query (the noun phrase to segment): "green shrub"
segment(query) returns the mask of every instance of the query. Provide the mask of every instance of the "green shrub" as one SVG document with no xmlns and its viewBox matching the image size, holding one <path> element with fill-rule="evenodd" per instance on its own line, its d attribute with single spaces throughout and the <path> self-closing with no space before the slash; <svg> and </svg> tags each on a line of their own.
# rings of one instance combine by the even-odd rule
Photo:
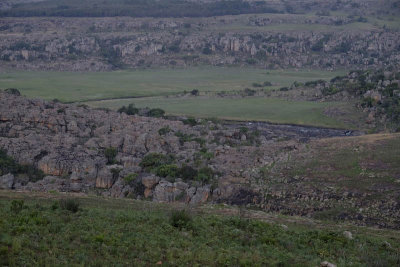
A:
<svg viewBox="0 0 400 267">
<path fill-rule="evenodd" d="M 180 229 L 178 230 L 187 229 L 191 229 L 192 227 L 193 220 L 191 215 L 185 210 L 176 210 L 172 212 L 170 216 L 170 224 L 174 227 Z"/>
<path fill-rule="evenodd" d="M 115 162 L 115 158 L 117 155 L 117 149 L 113 147 L 108 147 L 110 148 L 105 149 L 104 154 L 107 160 L 107 164 L 114 164 Z"/>
<path fill-rule="evenodd" d="M 148 113 L 147 115 L 151 117 L 160 117 L 164 116 L 165 112 L 165 111 L 159 108 L 154 108 L 156 109 L 151 109 Z"/>
<path fill-rule="evenodd" d="M 255 87 L 263 87 L 263 85 L 259 83 L 252 83 L 252 86 Z"/>
<path fill-rule="evenodd" d="M 59 205 L 61 209 L 70 211 L 70 212 L 74 213 L 78 212 L 80 204 L 77 200 L 73 199 L 62 199 L 60 200 L 59 201 Z"/>
<path fill-rule="evenodd" d="M 35 182 L 42 179 L 45 175 L 42 171 L 38 169 L 31 165 L 21 165 L 17 163 L 14 159 L 8 156 L 6 151 L 1 149 L 0 150 L 0 176 L 8 173 L 17 174 L 24 174 L 29 177 L 29 181 L 34 182 Z"/>
<path fill-rule="evenodd" d="M 188 118 L 182 121 L 185 125 L 188 125 L 193 126 L 197 125 L 197 122 L 195 118 L 191 117 Z"/>
<path fill-rule="evenodd" d="M 179 168 L 174 164 L 165 164 L 158 167 L 157 168 L 155 172 L 156 175 L 162 177 L 176 177 L 179 171 Z"/>
<path fill-rule="evenodd" d="M 4 92 L 7 92 L 8 94 L 17 95 L 15 96 L 20 96 L 21 94 L 18 89 L 12 88 L 8 88 L 4 90 L 6 91 Z"/>
<path fill-rule="evenodd" d="M 256 91 L 249 88 L 245 88 L 244 91 L 244 93 L 248 96 L 254 96 L 256 93 Z"/>
<path fill-rule="evenodd" d="M 17 173 L 19 170 L 19 166 L 15 161 L 15 160 L 7 155 L 6 151 L 0 149 L 0 175 L 3 175 L 9 173 Z"/>
<path fill-rule="evenodd" d="M 178 176 L 182 178 L 182 179 L 186 181 L 189 180 L 194 180 L 196 177 L 198 173 L 197 170 L 192 167 L 187 165 L 183 165 L 179 170 Z"/>
<path fill-rule="evenodd" d="M 341 91 L 338 87 L 331 85 L 331 86 L 323 88 L 321 91 L 323 95 L 333 95 Z"/>
<path fill-rule="evenodd" d="M 196 177 L 196 180 L 200 181 L 203 184 L 207 184 L 211 182 L 214 177 L 214 172 L 211 168 L 207 167 L 204 167 L 200 169 L 199 168 L 198 173 Z"/>
<path fill-rule="evenodd" d="M 138 175 L 139 174 L 133 173 L 132 173 L 128 175 L 123 178 L 123 181 L 127 184 L 131 184 L 137 179 Z"/>
<path fill-rule="evenodd" d="M 263 84 L 263 86 L 268 86 L 266 87 L 271 86 L 272 86 L 272 83 L 268 81 L 265 81 Z"/>
<path fill-rule="evenodd" d="M 165 135 L 170 132 L 171 132 L 171 130 L 169 126 L 167 126 L 160 128 L 158 131 L 159 135 Z"/>
<path fill-rule="evenodd" d="M 149 153 L 144 157 L 140 163 L 140 166 L 146 170 L 147 171 L 149 171 L 154 169 L 162 165 L 169 164 L 173 163 L 174 159 L 171 155 L 167 155 L 156 153 Z"/>
<path fill-rule="evenodd" d="M 119 109 L 118 110 L 119 113 L 126 113 L 128 115 L 134 115 L 138 113 L 139 111 L 139 109 L 134 107 L 134 104 L 129 104 L 128 107 L 124 106 Z"/>
</svg>

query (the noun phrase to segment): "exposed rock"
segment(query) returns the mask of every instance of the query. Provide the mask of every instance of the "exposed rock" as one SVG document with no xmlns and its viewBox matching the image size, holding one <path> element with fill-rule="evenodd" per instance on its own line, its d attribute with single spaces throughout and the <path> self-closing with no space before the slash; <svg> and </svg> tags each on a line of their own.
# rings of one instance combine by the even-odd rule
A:
<svg viewBox="0 0 400 267">
<path fill-rule="evenodd" d="M 208 199 L 210 194 L 210 186 L 205 186 L 203 187 L 197 188 L 196 192 L 191 198 L 190 203 L 193 204 L 201 204 L 207 202 Z"/>
<path fill-rule="evenodd" d="M 353 238 L 352 233 L 348 231 L 344 231 L 343 233 L 344 237 L 350 240 L 354 239 Z"/>
<path fill-rule="evenodd" d="M 122 170 L 122 166 L 118 165 L 111 165 L 105 167 L 99 171 L 96 181 L 96 187 L 98 188 L 102 188 L 106 189 L 111 188 L 116 180 L 118 179 L 120 170 Z"/>
<path fill-rule="evenodd" d="M 323 267 L 336 267 L 338 266 L 334 264 L 327 261 L 322 261 L 324 262 L 321 262 L 320 266 Z"/>
<path fill-rule="evenodd" d="M 14 175 L 10 173 L 2 176 L 0 176 L 0 189 L 12 189 L 14 182 Z"/>
<path fill-rule="evenodd" d="M 160 181 L 160 177 L 153 175 L 150 175 L 142 177 L 142 183 L 146 188 L 151 189 Z"/>
<path fill-rule="evenodd" d="M 157 186 L 155 188 L 153 196 L 153 201 L 162 202 L 168 202 L 181 201 L 185 199 L 185 192 L 189 187 L 189 185 L 183 182 L 178 182 L 172 183 L 165 180 L 161 180 Z"/>
</svg>

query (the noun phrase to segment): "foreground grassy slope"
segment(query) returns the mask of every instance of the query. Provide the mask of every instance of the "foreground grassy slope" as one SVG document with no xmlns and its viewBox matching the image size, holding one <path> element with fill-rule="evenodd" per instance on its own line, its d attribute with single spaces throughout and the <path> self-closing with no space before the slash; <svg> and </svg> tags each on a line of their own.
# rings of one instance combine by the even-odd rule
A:
<svg viewBox="0 0 400 267">
<path fill-rule="evenodd" d="M 395 231 L 308 222 L 312 225 L 303 224 L 295 218 L 274 217 L 277 223 L 267 223 L 259 219 L 267 218 L 267 214 L 256 219 L 248 219 L 243 216 L 220 216 L 215 214 L 225 213 L 223 209 L 209 206 L 191 211 L 191 217 L 178 216 L 181 220 L 171 220 L 171 206 L 128 200 L 115 200 L 92 197 L 77 198 L 81 205 L 77 212 L 61 208 L 57 199 L 66 197 L 59 195 L 34 195 L 2 191 L 0 195 L 0 209 L 2 215 L 0 219 L 0 260 L 2 265 L 70 265 L 108 265 L 137 266 L 161 264 L 171 266 L 193 265 L 228 266 L 249 266 L 270 265 L 293 266 L 318 266 L 320 262 L 326 260 L 342 266 L 393 266 L 399 264 L 400 234 Z M 354 239 L 348 239 L 342 234 L 345 229 L 352 231 Z M 25 198 L 24 204 L 12 200 Z M 288 229 L 283 228 L 280 223 L 287 223 Z M 248 215 L 254 214 L 249 211 Z"/>
<path fill-rule="evenodd" d="M 261 83 L 265 81 L 269 81 L 277 85 L 273 88 L 291 85 L 295 81 L 303 82 L 311 80 L 323 79 L 328 80 L 338 75 L 343 75 L 345 71 L 314 71 L 304 70 L 300 71 L 288 70 L 281 71 L 260 69 L 247 67 L 247 68 L 232 67 L 228 68 L 218 67 L 194 67 L 185 69 L 161 69 L 129 70 L 109 72 L 99 72 L 95 73 L 32 71 L 11 71 L 4 73 L 0 73 L 0 88 L 18 88 L 25 95 L 29 97 L 35 97 L 50 100 L 56 98 L 62 101 L 80 101 L 113 98 L 168 95 L 195 89 L 202 91 L 223 91 L 240 90 L 251 86 L 253 82 Z"/>
<path fill-rule="evenodd" d="M 127 99 L 100 101 L 87 103 L 93 107 L 105 107 L 113 109 L 117 109 L 132 102 L 138 107 L 155 107 L 164 109 L 168 114 L 175 115 L 186 115 L 198 117 L 215 117 L 223 119 L 240 120 L 244 120 L 267 121 L 275 123 L 280 123 L 342 128 L 354 128 L 353 124 L 347 123 L 327 116 L 323 113 L 327 107 L 332 107 L 352 109 L 351 103 L 295 101 L 287 101 L 282 99 L 258 97 L 238 98 L 173 98 L 156 97 L 152 98 Z M 355 112 L 349 115 L 354 117 L 358 114 Z"/>
</svg>

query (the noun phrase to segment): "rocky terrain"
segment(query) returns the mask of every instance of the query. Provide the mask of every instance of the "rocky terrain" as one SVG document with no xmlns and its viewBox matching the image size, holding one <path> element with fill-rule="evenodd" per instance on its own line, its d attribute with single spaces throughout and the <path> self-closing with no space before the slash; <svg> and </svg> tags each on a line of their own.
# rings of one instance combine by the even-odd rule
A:
<svg viewBox="0 0 400 267">
<path fill-rule="evenodd" d="M 96 71 L 130 67 L 169 66 L 183 66 L 203 64 L 222 65 L 252 65 L 269 68 L 304 67 L 326 69 L 351 68 L 360 69 L 381 67 L 391 64 L 397 65 L 400 59 L 399 35 L 397 29 L 389 29 L 373 25 L 360 16 L 336 16 L 261 14 L 255 15 L 224 16 L 209 18 L 165 18 L 161 19 L 120 17 L 112 18 L 0 18 L 0 58 L 2 67 L 24 69 L 89 71 Z"/>
<path fill-rule="evenodd" d="M 375 188 L 373 182 L 366 192 L 357 187 L 335 183 L 333 187 L 322 181 L 320 186 L 311 186 L 312 175 L 308 176 L 303 173 L 287 173 L 301 157 L 315 157 L 324 141 L 318 141 L 320 137 L 343 136 L 357 134 L 345 130 L 309 129 L 305 127 L 285 126 L 252 125 L 248 127 L 217 124 L 206 120 L 193 126 L 186 122 L 128 115 L 111 111 L 90 109 L 81 105 L 27 99 L 19 95 L 18 90 L 9 90 L 0 94 L 0 148 L 11 157 L 3 162 L 10 162 L 13 157 L 19 165 L 32 166 L 44 175 L 34 178 L 28 174 L 2 165 L 1 187 L 7 189 L 43 191 L 66 191 L 109 196 L 151 199 L 158 202 L 182 202 L 196 204 L 209 201 L 253 206 L 267 210 L 306 216 L 316 216 L 321 213 L 339 209 L 344 212 L 334 213 L 335 218 L 355 221 L 360 224 L 374 225 L 395 228 L 399 226 L 399 186 L 396 167 L 388 165 L 392 175 L 386 187 Z M 398 135 L 385 139 L 395 142 L 394 151 L 398 151 Z M 364 176 L 357 175 L 346 177 L 352 181 Z M 352 144 L 342 149 L 351 149 Z"/>
</svg>

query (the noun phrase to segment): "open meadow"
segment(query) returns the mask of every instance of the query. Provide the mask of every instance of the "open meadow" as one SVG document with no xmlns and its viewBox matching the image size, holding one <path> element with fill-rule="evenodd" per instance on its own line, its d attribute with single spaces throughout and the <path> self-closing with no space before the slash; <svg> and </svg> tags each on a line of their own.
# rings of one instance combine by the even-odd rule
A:
<svg viewBox="0 0 400 267">
<path fill-rule="evenodd" d="M 327 107 L 331 107 L 351 109 L 351 104 L 346 103 L 334 102 L 290 101 L 276 98 L 257 97 L 235 98 L 192 98 L 156 97 L 148 97 L 144 98 L 111 100 L 88 102 L 90 107 L 117 109 L 124 105 L 128 105 L 132 103 L 137 107 L 142 108 L 148 107 L 164 109 L 169 115 L 182 115 L 207 118 L 211 117 L 230 120 L 253 121 L 266 121 L 274 123 L 278 123 L 319 126 L 323 127 L 342 128 L 353 128 L 353 126 L 329 117 L 323 113 Z"/>
<path fill-rule="evenodd" d="M 277 88 L 290 85 L 295 81 L 302 82 L 321 79 L 328 80 L 338 75 L 343 75 L 345 71 L 340 71 L 290 70 L 269 70 L 247 67 L 193 67 L 189 68 L 165 69 L 162 68 L 156 69 L 123 70 L 110 72 L 70 72 L 36 71 L 12 71 L 0 73 L 0 88 L 17 88 L 24 95 L 28 97 L 39 98 L 50 100 L 57 98 L 61 101 L 72 102 L 82 102 L 90 100 L 131 97 L 159 96 L 179 93 L 196 89 L 203 91 L 224 91 L 241 90 L 247 87 L 251 87 L 253 82 L 262 83 L 267 80 L 275 85 L 267 88 Z"/>
<path fill-rule="evenodd" d="M 327 80 L 344 73 L 344 71 L 286 70 L 269 70 L 253 68 L 225 67 L 196 67 L 184 69 L 157 69 L 125 70 L 110 72 L 94 72 L 90 73 L 68 72 L 41 72 L 13 71 L 0 74 L 0 88 L 16 88 L 28 97 L 50 100 L 56 99 L 66 102 L 82 102 L 94 107 L 102 107 L 114 109 L 133 103 L 138 107 L 163 108 L 169 115 L 183 115 L 199 117 L 214 117 L 226 119 L 268 121 L 272 122 L 344 128 L 351 126 L 324 115 L 324 109 L 329 106 L 344 106 L 349 104 L 337 103 L 323 103 L 299 101 L 287 101 L 279 99 L 264 98 L 217 98 L 211 97 L 187 98 L 177 98 L 172 95 L 197 89 L 201 92 L 214 92 L 243 90 L 245 88 L 252 88 L 253 83 L 271 82 L 273 86 L 263 87 L 270 90 L 291 85 L 294 81 L 303 82 L 322 79 Z"/>
</svg>

